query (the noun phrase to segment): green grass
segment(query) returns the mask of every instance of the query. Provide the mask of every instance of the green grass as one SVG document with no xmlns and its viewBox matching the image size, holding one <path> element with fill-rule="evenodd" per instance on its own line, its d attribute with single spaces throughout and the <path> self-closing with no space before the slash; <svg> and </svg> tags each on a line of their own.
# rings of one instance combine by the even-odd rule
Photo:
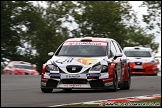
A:
<svg viewBox="0 0 162 108">
<path fill-rule="evenodd" d="M 108 105 L 101 105 L 103 106 L 96 104 L 79 104 L 71 105 L 59 106 L 62 107 L 161 107 L 161 98 L 157 98 L 157 99 L 144 100 L 140 101 L 135 101 L 124 103 L 119 103 Z"/>
</svg>

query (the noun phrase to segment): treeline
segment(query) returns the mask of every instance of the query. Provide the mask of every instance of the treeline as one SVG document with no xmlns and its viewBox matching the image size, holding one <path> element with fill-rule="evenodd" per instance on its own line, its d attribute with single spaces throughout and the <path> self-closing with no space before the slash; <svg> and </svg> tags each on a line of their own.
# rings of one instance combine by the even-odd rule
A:
<svg viewBox="0 0 162 108">
<path fill-rule="evenodd" d="M 156 52 L 157 52 L 159 44 L 154 42 L 155 34 L 148 34 L 147 31 L 154 29 L 156 24 L 161 29 L 161 1 L 143 1 L 143 6 L 147 6 L 149 14 L 143 16 L 143 21 L 148 25 L 147 28 L 142 28 L 140 24 L 137 20 L 136 13 L 133 11 L 131 6 L 128 1 L 45 1 L 47 7 L 43 7 L 37 4 L 33 5 L 33 2 L 25 1 L 1 1 L 1 64 L 7 59 L 11 60 L 21 60 L 30 62 L 36 64 L 39 72 L 41 72 L 41 68 L 42 64 L 46 62 L 50 57 L 46 56 L 48 52 L 55 51 L 62 42 L 68 38 L 73 37 L 82 37 L 86 36 L 99 37 L 105 37 L 112 38 L 118 41 L 122 47 L 129 46 L 145 46 L 150 47 Z M 160 16 L 160 22 L 154 19 Z M 160 10 L 160 13 L 157 13 L 157 11 Z M 152 22 L 153 21 L 155 25 L 153 25 Z M 74 27 L 72 26 L 77 25 Z"/>
</svg>

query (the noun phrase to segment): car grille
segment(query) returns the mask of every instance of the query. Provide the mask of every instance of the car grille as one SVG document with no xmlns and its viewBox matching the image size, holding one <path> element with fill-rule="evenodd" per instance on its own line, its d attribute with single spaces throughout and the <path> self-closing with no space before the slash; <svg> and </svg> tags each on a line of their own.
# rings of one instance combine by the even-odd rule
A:
<svg viewBox="0 0 162 108">
<path fill-rule="evenodd" d="M 103 81 L 99 79 L 100 80 L 93 80 L 89 82 L 91 87 L 94 88 L 99 88 L 102 87 L 100 88 L 104 87 L 104 85 Z"/>
<path fill-rule="evenodd" d="M 71 73 L 76 73 L 81 71 L 82 67 L 83 66 L 73 65 L 69 65 L 67 66 L 66 67 L 67 71 Z"/>
<path fill-rule="evenodd" d="M 137 65 L 142 65 L 142 62 L 133 62 Z"/>
<path fill-rule="evenodd" d="M 56 87 L 58 83 L 58 81 L 49 79 L 46 86 L 49 87 Z"/>
<path fill-rule="evenodd" d="M 29 73 L 27 72 L 25 72 L 25 75 L 29 75 Z"/>
<path fill-rule="evenodd" d="M 87 84 L 87 80 L 85 79 L 62 79 L 60 82 L 60 84 Z"/>
</svg>

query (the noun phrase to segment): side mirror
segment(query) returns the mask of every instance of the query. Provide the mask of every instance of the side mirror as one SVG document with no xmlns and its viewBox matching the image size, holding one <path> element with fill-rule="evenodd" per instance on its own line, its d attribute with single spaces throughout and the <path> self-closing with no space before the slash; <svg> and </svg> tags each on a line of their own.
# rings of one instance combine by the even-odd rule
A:
<svg viewBox="0 0 162 108">
<path fill-rule="evenodd" d="M 48 56 L 53 56 L 54 54 L 54 52 L 50 52 L 49 51 Z"/>
<path fill-rule="evenodd" d="M 113 59 L 114 59 L 114 60 L 119 57 L 122 57 L 124 55 L 122 53 L 118 53 L 116 54 L 115 55 Z"/>
</svg>

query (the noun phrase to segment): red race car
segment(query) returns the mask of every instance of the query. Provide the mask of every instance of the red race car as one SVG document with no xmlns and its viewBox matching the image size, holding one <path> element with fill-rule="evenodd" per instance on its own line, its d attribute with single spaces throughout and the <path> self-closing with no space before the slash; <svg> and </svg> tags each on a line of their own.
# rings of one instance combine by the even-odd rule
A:
<svg viewBox="0 0 162 108">
<path fill-rule="evenodd" d="M 3 70 L 3 74 L 16 75 L 39 75 L 39 73 L 40 72 L 36 71 L 36 67 L 32 64 L 28 62 L 20 61 L 11 61 Z"/>
<path fill-rule="evenodd" d="M 151 48 L 139 47 L 125 47 L 123 50 L 128 59 L 130 63 L 130 68 L 131 74 L 137 74 L 135 75 L 139 74 L 140 76 L 140 74 L 147 75 L 157 75 L 158 69 L 158 62 L 156 61 L 154 56 L 153 55 Z"/>
</svg>

